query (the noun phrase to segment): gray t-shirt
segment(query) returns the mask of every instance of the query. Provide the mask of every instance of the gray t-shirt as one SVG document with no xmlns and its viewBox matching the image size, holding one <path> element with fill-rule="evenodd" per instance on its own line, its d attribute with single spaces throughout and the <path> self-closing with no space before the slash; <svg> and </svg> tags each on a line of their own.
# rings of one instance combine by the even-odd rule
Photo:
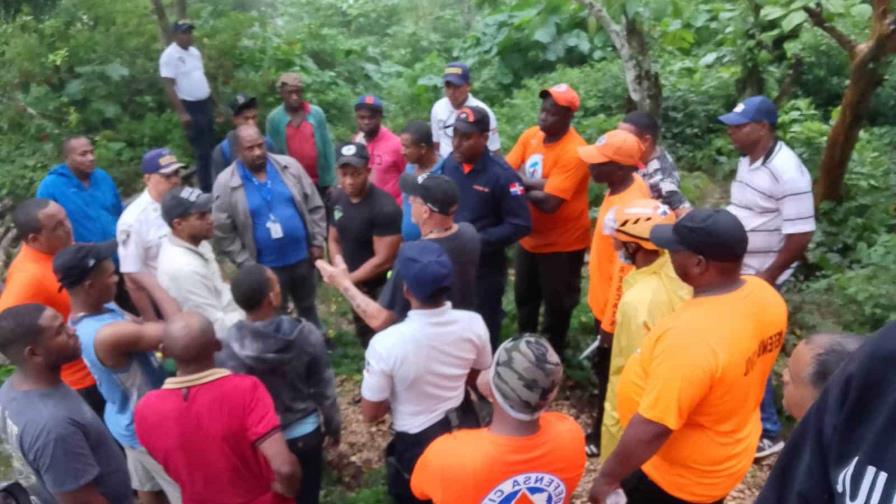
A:
<svg viewBox="0 0 896 504">
<path fill-rule="evenodd" d="M 47 389 L 27 390 L 16 390 L 8 379 L 0 389 L 0 437 L 7 452 L 12 455 L 17 478 L 40 503 L 57 503 L 54 494 L 76 490 L 92 482 L 110 503 L 130 502 L 133 497 L 124 455 L 101 420 L 79 395 L 63 383 Z"/>
<path fill-rule="evenodd" d="M 478 268 L 481 245 L 481 239 L 474 226 L 469 223 L 458 223 L 458 231 L 446 236 L 430 240 L 441 245 L 452 262 L 454 269 L 454 277 L 449 298 L 454 309 L 475 310 L 476 279 Z M 396 267 L 392 272 L 391 276 L 381 292 L 377 303 L 396 314 L 397 320 L 403 320 L 410 309 L 410 304 L 403 294 L 403 286 L 399 272 Z"/>
</svg>

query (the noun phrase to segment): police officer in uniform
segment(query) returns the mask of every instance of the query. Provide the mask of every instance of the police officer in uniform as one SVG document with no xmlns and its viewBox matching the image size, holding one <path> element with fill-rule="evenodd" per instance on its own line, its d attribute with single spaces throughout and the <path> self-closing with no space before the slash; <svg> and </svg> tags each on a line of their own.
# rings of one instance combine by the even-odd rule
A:
<svg viewBox="0 0 896 504">
<path fill-rule="evenodd" d="M 443 173 L 455 182 L 460 192 L 459 207 L 454 219 L 458 222 L 470 222 L 481 235 L 481 251 L 477 282 L 477 310 L 484 319 L 489 330 L 492 347 L 497 349 L 503 316 L 502 301 L 507 279 L 507 263 L 505 249 L 531 232 L 531 219 L 521 178 L 503 159 L 488 150 L 489 128 L 489 115 L 484 109 L 474 106 L 459 109 L 454 125 L 453 154 L 444 161 Z"/>
</svg>

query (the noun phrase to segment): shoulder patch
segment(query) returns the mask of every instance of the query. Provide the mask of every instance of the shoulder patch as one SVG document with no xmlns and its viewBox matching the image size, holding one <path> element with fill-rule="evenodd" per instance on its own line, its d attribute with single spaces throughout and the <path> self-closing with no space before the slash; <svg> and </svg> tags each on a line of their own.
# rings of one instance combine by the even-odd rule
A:
<svg viewBox="0 0 896 504">
<path fill-rule="evenodd" d="M 512 196 L 521 196 L 525 194 L 525 189 L 523 185 L 518 182 L 512 182 L 509 186 L 509 191 Z"/>
</svg>

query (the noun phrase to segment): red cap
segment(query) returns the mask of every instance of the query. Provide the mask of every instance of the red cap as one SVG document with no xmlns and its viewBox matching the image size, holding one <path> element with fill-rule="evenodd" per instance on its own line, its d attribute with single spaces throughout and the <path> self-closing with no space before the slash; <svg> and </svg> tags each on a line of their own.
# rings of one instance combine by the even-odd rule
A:
<svg viewBox="0 0 896 504">
<path fill-rule="evenodd" d="M 543 99 L 550 95 L 556 104 L 570 109 L 574 112 L 577 111 L 580 105 L 580 99 L 577 93 L 572 87 L 565 83 L 559 83 L 547 89 L 540 90 L 539 97 Z"/>
<path fill-rule="evenodd" d="M 645 168 L 642 160 L 645 148 L 639 139 L 633 133 L 616 129 L 603 134 L 594 144 L 577 148 L 579 157 L 584 161 L 590 164 L 598 164 L 610 162 L 615 162 L 625 166 L 637 167 L 639 169 Z"/>
</svg>

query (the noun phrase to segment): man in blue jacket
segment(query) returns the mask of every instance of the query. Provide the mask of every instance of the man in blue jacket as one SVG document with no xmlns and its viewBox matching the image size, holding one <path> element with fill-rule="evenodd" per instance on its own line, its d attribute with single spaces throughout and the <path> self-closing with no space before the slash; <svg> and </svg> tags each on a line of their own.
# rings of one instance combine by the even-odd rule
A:
<svg viewBox="0 0 896 504">
<path fill-rule="evenodd" d="M 71 223 L 75 242 L 102 242 L 116 239 L 116 223 L 123 209 L 121 199 L 115 183 L 105 170 L 97 167 L 92 142 L 85 136 L 73 136 L 64 140 L 61 149 L 64 162 L 53 167 L 39 185 L 35 196 L 55 201 L 65 209 Z"/>
<path fill-rule="evenodd" d="M 471 106 L 461 108 L 454 123 L 453 154 L 444 161 L 443 173 L 455 182 L 460 192 L 459 207 L 455 215 L 456 222 L 470 222 L 481 235 L 481 250 L 477 283 L 477 310 L 485 321 L 490 333 L 492 348 L 498 347 L 503 316 L 502 301 L 507 279 L 507 263 L 505 249 L 531 232 L 531 219 L 521 178 L 503 159 L 488 151 L 489 123 L 489 114 L 482 108 Z"/>
</svg>

